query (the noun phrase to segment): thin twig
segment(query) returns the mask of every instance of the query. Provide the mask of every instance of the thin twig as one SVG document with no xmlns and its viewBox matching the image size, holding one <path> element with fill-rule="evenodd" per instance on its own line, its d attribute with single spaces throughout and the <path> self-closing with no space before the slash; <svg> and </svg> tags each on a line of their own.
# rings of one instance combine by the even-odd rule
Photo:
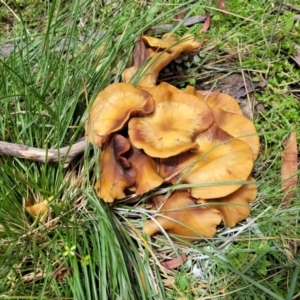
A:
<svg viewBox="0 0 300 300">
<path fill-rule="evenodd" d="M 83 152 L 87 144 L 85 136 L 79 140 L 72 145 L 57 149 L 42 149 L 23 145 L 0 141 L 0 155 L 6 155 L 21 158 L 32 160 L 40 162 L 64 162 L 64 167 L 67 167 L 70 162 L 78 155 Z"/>
</svg>

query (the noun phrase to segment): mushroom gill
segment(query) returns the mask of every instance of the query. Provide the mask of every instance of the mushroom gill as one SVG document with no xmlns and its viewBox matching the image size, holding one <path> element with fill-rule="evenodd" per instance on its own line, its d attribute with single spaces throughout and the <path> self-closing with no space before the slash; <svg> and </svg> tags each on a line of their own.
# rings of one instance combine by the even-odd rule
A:
<svg viewBox="0 0 300 300">
<path fill-rule="evenodd" d="M 101 174 L 95 185 L 95 189 L 98 197 L 102 199 L 106 202 L 113 202 L 118 199 L 122 199 L 126 196 L 124 190 L 134 185 L 136 177 L 136 172 L 131 166 L 125 155 L 130 149 L 130 144 L 127 139 L 122 136 L 118 134 L 114 134 L 104 145 L 103 149 L 100 155 L 100 164 Z"/>
<path fill-rule="evenodd" d="M 164 180 L 158 173 L 158 165 L 156 161 L 152 158 L 146 155 L 143 151 L 138 149 L 132 145 L 128 154 L 128 162 L 130 163 L 136 174 L 135 187 L 135 195 L 141 195 L 150 191 L 156 188 L 162 184 Z"/>
</svg>

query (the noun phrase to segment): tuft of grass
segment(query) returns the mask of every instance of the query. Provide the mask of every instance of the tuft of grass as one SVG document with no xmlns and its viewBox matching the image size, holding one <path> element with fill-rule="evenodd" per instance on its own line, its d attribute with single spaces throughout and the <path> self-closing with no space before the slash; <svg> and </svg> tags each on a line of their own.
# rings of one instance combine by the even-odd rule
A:
<svg viewBox="0 0 300 300">
<path fill-rule="evenodd" d="M 225 15 L 217 10 L 214 1 L 203 1 L 202 5 L 188 1 L 125 2 L 121 1 L 22 1 L 6 1 L 0 8 L 0 31 L 6 33 L 0 36 L 0 49 L 5 44 L 13 45 L 13 50 L 9 57 L 0 57 L 0 140 L 48 149 L 71 145 L 84 134 L 84 123 L 88 108 L 99 91 L 111 83 L 120 81 L 120 76 L 130 57 L 136 38 L 154 25 L 170 22 L 182 8 L 189 8 L 187 16 L 203 14 L 206 9 L 212 14 L 211 29 L 204 35 L 206 42 L 196 59 L 186 61 L 183 66 L 175 65 L 176 77 L 171 81 L 179 86 L 192 83 L 210 88 L 219 82 L 214 76 L 224 71 L 225 78 L 233 72 L 245 72 L 254 80 L 267 80 L 269 85 L 255 93 L 255 99 L 266 108 L 255 121 L 262 141 L 261 153 L 253 174 L 258 179 L 259 192 L 250 217 L 235 228 L 229 229 L 220 227 L 215 238 L 192 244 L 172 239 L 166 233 L 150 238 L 143 235 L 142 226 L 146 218 L 155 216 L 145 208 L 148 194 L 135 204 L 121 203 L 110 206 L 97 199 L 93 187 L 98 167 L 97 158 L 100 150 L 88 147 L 83 155 L 74 160 L 66 169 L 63 164 L 45 164 L 4 156 L 0 158 L 0 298 L 19 299 L 199 299 L 218 299 L 223 296 L 229 299 L 296 299 L 300 294 L 299 275 L 299 227 L 300 197 L 298 189 L 291 205 L 283 207 L 280 180 L 281 158 L 284 140 L 295 124 L 299 133 L 299 68 L 291 58 L 299 37 L 299 25 L 294 12 L 284 10 L 270 1 L 253 0 L 241 5 L 233 1 L 226 6 L 231 14 Z M 35 218 L 24 210 L 25 203 L 29 198 L 35 203 L 51 198 L 50 209 L 45 215 Z M 159 263 L 185 252 L 189 260 L 177 270 L 167 270 Z M 190 32 L 199 35 L 200 24 L 187 29 L 179 23 L 174 28 L 174 33 Z M 168 189 L 154 191 L 158 194 L 172 191 Z"/>
</svg>

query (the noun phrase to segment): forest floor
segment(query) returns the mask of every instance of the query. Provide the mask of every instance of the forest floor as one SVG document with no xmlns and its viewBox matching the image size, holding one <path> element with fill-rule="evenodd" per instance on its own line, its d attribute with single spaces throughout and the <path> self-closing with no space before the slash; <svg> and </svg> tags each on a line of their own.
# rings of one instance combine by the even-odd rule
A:
<svg viewBox="0 0 300 300">
<path fill-rule="evenodd" d="M 300 121 L 300 5 L 296 1 L 282 2 L 252 0 L 242 4 L 237 1 L 225 1 L 227 11 L 217 8 L 223 1 L 184 1 L 178 0 L 166 1 L 60 1 L 0 0 L 0 141 L 41 149 L 55 149 L 72 146 L 85 135 L 84 126 L 90 103 L 100 91 L 113 82 L 120 82 L 122 72 L 130 62 L 137 38 L 145 33 L 159 37 L 167 31 L 181 36 L 189 32 L 204 43 L 197 53 L 182 55 L 161 71 L 157 82 L 167 82 L 181 89 L 191 84 L 198 90 L 218 91 L 229 94 L 237 100 L 246 117 L 253 120 L 261 141 L 260 152 L 252 173 L 257 181 L 258 196 L 251 204 L 252 210 L 250 216 L 233 228 L 219 227 L 216 237 L 196 243 L 177 243 L 166 234 L 158 234 L 150 238 L 143 233 L 143 224 L 149 215 L 142 201 L 138 205 L 129 203 L 107 204 L 99 200 L 93 189 L 98 172 L 98 148 L 85 145 L 71 162 L 58 157 L 59 162 L 45 163 L 23 158 L 25 148 L 19 149 L 23 156 L 0 155 L 0 298 L 7 299 L 260 299 L 296 299 L 300 297 L 300 199 L 299 188 L 290 194 L 283 190 L 281 177 L 286 140 L 293 131 L 299 135 Z M 29 208 L 38 203 L 44 214 L 37 214 Z M 177 264 L 175 268 L 166 268 L 161 263 L 169 260 Z M 210 20 L 207 31 L 200 33 L 208 16 Z M 299 158 L 296 153 L 295 165 L 299 176 Z M 9 153 L 10 147 L 5 150 L 1 144 L 0 153 Z M 178 263 L 179 257 L 185 261 Z"/>
</svg>

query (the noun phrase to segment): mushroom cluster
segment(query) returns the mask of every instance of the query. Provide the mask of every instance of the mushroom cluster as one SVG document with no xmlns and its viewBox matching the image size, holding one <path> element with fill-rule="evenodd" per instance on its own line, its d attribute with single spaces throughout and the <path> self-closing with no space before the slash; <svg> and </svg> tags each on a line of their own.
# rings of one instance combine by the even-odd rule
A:
<svg viewBox="0 0 300 300">
<path fill-rule="evenodd" d="M 150 209 L 155 210 L 157 216 L 145 222 L 144 231 L 148 236 L 160 231 L 166 231 L 187 240 L 192 241 L 215 236 L 217 225 L 222 222 L 231 228 L 250 214 L 249 202 L 255 199 L 257 192 L 255 181 L 250 175 L 259 151 L 259 139 L 253 122 L 245 117 L 235 99 L 228 95 L 216 92 L 200 92 L 191 86 L 181 90 L 165 82 L 155 85 L 158 68 L 152 69 L 137 87 L 127 82 L 112 84 L 99 93 L 92 106 L 86 126 L 86 134 L 90 143 L 102 148 L 99 160 L 101 175 L 95 185 L 97 196 L 110 204 L 131 195 L 141 196 L 163 185 L 171 186 L 180 183 L 185 183 L 188 188 L 174 191 L 167 195 L 161 195 L 153 197 Z M 174 49 L 162 54 L 171 55 L 196 48 L 196 43 L 191 46 L 173 45 L 174 41 L 166 44 L 164 49 Z"/>
</svg>

